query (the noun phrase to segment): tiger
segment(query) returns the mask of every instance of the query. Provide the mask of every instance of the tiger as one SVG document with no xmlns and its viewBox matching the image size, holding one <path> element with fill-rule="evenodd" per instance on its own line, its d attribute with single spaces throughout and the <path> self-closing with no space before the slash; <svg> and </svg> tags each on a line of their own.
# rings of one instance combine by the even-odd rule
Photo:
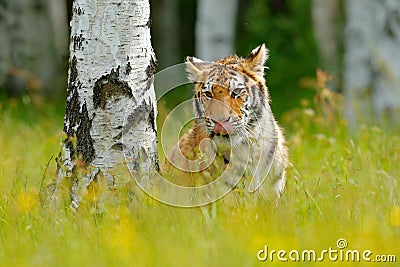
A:
<svg viewBox="0 0 400 267">
<path fill-rule="evenodd" d="M 214 61 L 204 61 L 195 57 L 187 57 L 185 61 L 187 75 L 190 82 L 194 84 L 193 110 L 195 115 L 194 123 L 190 130 L 182 136 L 178 143 L 168 156 L 164 163 L 164 169 L 174 170 L 172 177 L 174 183 L 185 186 L 196 186 L 209 183 L 228 167 L 235 155 L 235 160 L 247 165 L 247 170 L 242 176 L 256 180 L 253 187 L 258 190 L 265 178 L 268 178 L 267 186 L 275 192 L 279 197 L 286 187 L 286 171 L 288 163 L 288 152 L 282 130 L 273 116 L 270 105 L 270 98 L 264 75 L 265 64 L 269 56 L 269 51 L 263 43 L 257 47 L 245 58 L 235 55 L 230 56 Z M 202 158 L 196 169 L 189 163 Z M 242 149 L 246 146 L 250 147 L 249 153 L 242 153 Z M 242 154 L 246 154 L 248 158 L 241 158 Z M 210 164 L 211 159 L 218 163 Z M 238 184 L 232 184 L 233 189 Z M 244 186 L 250 186 L 249 182 Z"/>
</svg>

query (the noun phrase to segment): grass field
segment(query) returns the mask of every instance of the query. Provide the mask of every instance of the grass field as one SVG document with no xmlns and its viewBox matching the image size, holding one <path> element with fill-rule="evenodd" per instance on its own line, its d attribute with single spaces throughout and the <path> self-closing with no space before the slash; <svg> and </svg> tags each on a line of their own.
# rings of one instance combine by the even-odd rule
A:
<svg viewBox="0 0 400 267">
<path fill-rule="evenodd" d="M 56 166 L 54 159 L 59 152 L 63 118 L 62 113 L 50 105 L 38 108 L 19 101 L 0 104 L 0 266 L 400 266 L 400 134 L 393 129 L 384 129 L 374 126 L 361 126 L 359 131 L 350 135 L 343 120 L 338 116 L 336 102 L 323 97 L 320 91 L 313 104 L 303 100 L 298 110 L 291 111 L 282 117 L 281 124 L 285 127 L 292 165 L 289 170 L 287 190 L 279 203 L 259 201 L 256 206 L 253 201 L 245 197 L 236 196 L 236 205 L 225 205 L 223 201 L 217 202 L 214 217 L 210 222 L 200 210 L 169 207 L 144 196 L 132 198 L 132 184 L 115 192 L 118 198 L 111 198 L 104 206 L 101 215 L 89 205 L 83 205 L 76 213 L 66 206 L 58 209 L 43 207 L 39 194 L 43 177 L 45 183 L 54 178 Z M 349 250 L 360 250 L 360 263 L 345 260 Z M 256 256 L 265 257 L 264 247 L 273 255 L 263 262 Z M 347 240 L 347 248 L 339 249 L 337 243 L 339 239 Z M 289 261 L 283 263 L 273 251 L 285 250 L 287 254 L 281 252 L 280 257 Z M 313 261 L 312 253 L 303 250 L 316 250 L 317 263 Z M 367 263 L 362 257 L 365 250 L 367 255 L 372 261 Z M 376 260 L 395 261 L 397 263 L 383 263 Z M 296 250 L 299 254 L 299 261 L 295 262 Z"/>
</svg>

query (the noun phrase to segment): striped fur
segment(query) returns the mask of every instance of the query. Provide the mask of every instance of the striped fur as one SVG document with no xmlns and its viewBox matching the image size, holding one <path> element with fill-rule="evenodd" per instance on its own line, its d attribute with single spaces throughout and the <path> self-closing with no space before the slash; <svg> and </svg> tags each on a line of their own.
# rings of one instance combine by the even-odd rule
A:
<svg viewBox="0 0 400 267">
<path fill-rule="evenodd" d="M 214 141 L 217 147 L 210 148 L 223 158 L 224 164 L 229 164 L 231 153 L 241 153 L 235 150 L 231 151 L 230 145 L 237 146 L 250 143 L 252 149 L 249 166 L 257 162 L 256 158 L 263 152 L 266 156 L 258 169 L 253 167 L 252 177 L 258 172 L 263 173 L 261 169 L 272 165 L 272 170 L 268 176 L 269 184 L 278 195 L 283 191 L 285 184 L 285 171 L 288 161 L 288 154 L 285 146 L 282 131 L 275 120 L 270 108 L 270 100 L 264 77 L 265 62 L 268 58 L 268 51 L 263 43 L 251 52 L 247 59 L 235 55 L 213 62 L 206 62 L 193 57 L 188 57 L 186 61 L 186 67 L 189 79 L 194 83 L 195 87 L 194 101 L 195 123 L 191 130 L 181 138 L 178 145 L 171 154 L 169 158 L 174 162 L 178 159 L 179 147 L 185 157 L 191 160 L 200 157 L 199 149 L 203 152 L 208 148 L 201 142 L 209 138 Z M 188 186 L 205 183 L 194 180 L 196 176 L 181 175 L 174 181 L 180 184 Z M 213 166 L 208 167 L 205 171 L 212 176 L 216 172 L 216 168 L 223 168 L 220 163 L 217 167 Z"/>
</svg>

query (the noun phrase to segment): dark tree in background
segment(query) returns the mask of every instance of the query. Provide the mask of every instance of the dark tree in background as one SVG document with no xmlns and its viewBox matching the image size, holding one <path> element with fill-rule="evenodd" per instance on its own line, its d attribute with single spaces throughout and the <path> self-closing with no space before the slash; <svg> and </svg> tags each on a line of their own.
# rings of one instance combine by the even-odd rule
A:
<svg viewBox="0 0 400 267">
<path fill-rule="evenodd" d="M 158 60 L 158 69 L 160 70 L 167 67 L 184 62 L 184 58 L 188 55 L 193 55 L 195 48 L 195 31 L 194 31 L 196 20 L 196 1 L 190 0 L 151 0 L 152 22 L 152 28 L 151 26 L 153 44 Z"/>
<path fill-rule="evenodd" d="M 156 37 L 154 44 L 158 57 L 158 65 L 159 69 L 162 69 L 172 65 L 180 63 L 180 44 L 179 40 L 180 29 L 182 21 L 180 20 L 179 7 L 179 0 L 157 0 L 152 2 L 152 32 Z"/>
</svg>

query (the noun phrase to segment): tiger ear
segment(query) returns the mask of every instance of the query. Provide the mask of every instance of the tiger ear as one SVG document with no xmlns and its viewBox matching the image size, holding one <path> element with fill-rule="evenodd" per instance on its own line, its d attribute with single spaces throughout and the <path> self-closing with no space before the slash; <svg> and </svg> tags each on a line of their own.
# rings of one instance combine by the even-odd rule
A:
<svg viewBox="0 0 400 267">
<path fill-rule="evenodd" d="M 188 78 L 191 82 L 196 83 L 200 81 L 201 77 L 204 72 L 211 64 L 212 63 L 208 62 L 202 60 L 195 57 L 186 57 L 186 71 L 188 75 Z"/>
<path fill-rule="evenodd" d="M 265 46 L 265 44 L 263 43 L 252 51 L 245 60 L 245 61 L 249 68 L 251 70 L 262 76 L 264 75 L 264 69 L 266 68 L 264 65 L 268 59 L 269 57 L 268 53 L 269 51 Z"/>
</svg>

